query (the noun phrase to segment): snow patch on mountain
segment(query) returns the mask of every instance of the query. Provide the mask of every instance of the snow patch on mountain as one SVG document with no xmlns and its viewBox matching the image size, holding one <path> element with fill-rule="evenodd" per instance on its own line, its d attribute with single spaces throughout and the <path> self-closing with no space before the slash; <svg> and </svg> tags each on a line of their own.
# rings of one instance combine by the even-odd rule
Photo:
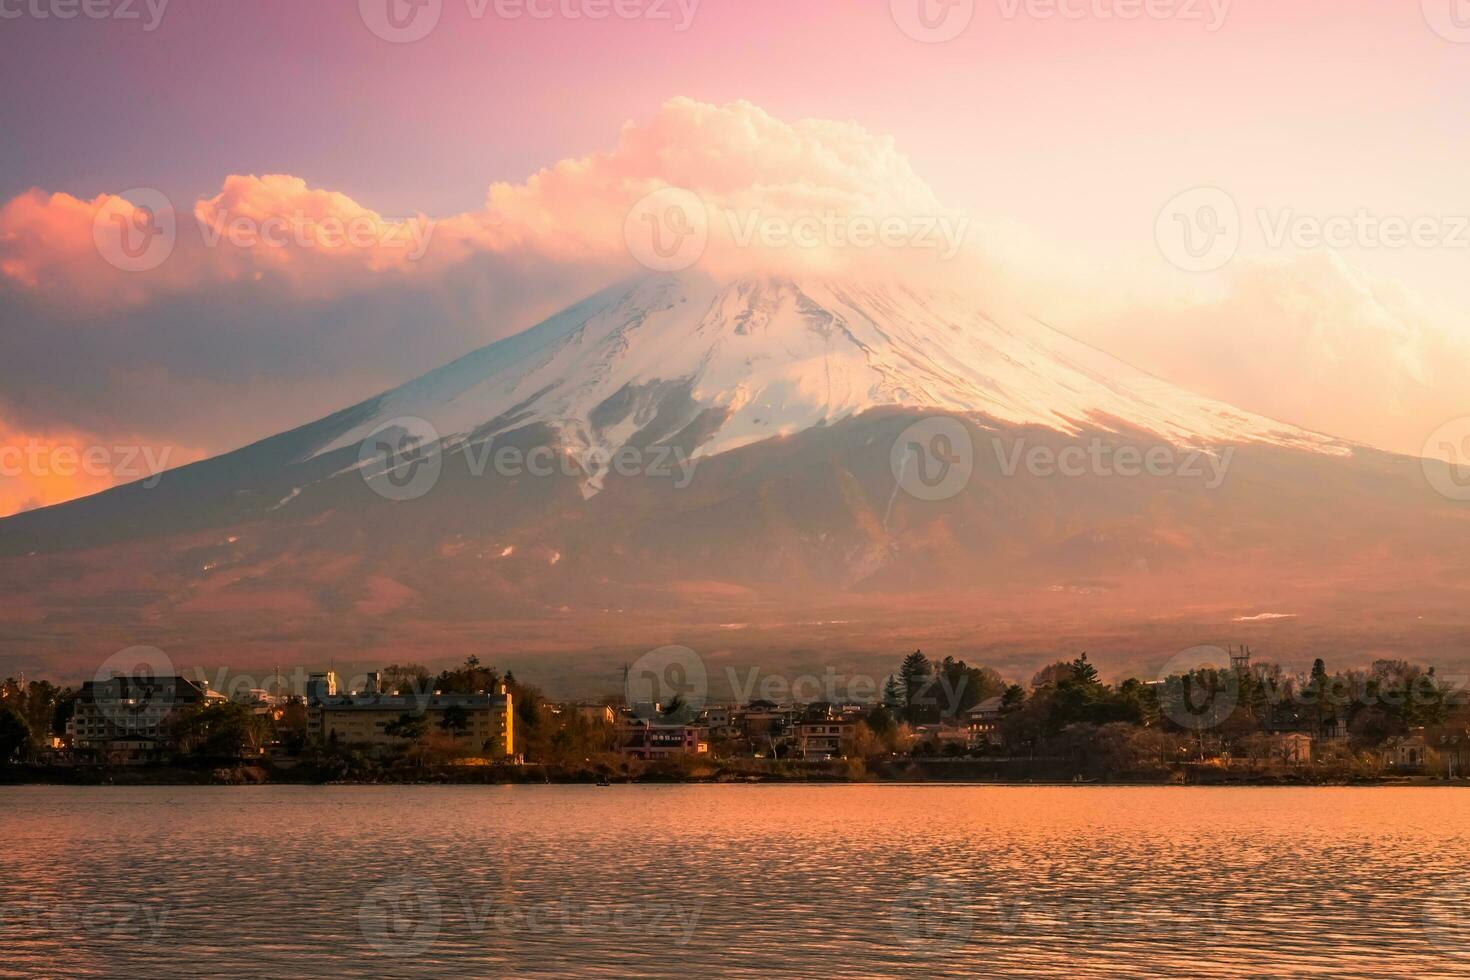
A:
<svg viewBox="0 0 1470 980">
<path fill-rule="evenodd" d="M 1243 411 L 1168 384 L 1032 319 L 999 322 L 974 298 L 868 283 L 761 279 L 722 284 L 696 278 L 655 276 L 606 290 L 517 336 L 495 343 L 379 397 L 374 412 L 319 448 L 318 453 L 353 445 L 389 418 L 418 417 L 430 421 L 442 436 L 482 440 L 538 422 L 551 426 L 567 449 L 589 459 L 605 458 L 625 445 L 654 442 L 697 431 L 695 455 L 708 456 L 886 406 L 985 414 L 1010 423 L 1042 425 L 1065 432 L 1120 424 L 1145 429 L 1178 446 L 1196 447 L 1251 441 L 1336 454 L 1350 452 L 1348 444 Z"/>
</svg>

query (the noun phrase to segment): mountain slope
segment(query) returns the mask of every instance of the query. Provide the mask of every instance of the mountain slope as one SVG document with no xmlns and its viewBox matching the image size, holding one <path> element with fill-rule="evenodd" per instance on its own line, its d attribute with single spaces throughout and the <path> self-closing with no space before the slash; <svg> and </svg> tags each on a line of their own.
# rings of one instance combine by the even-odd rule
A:
<svg viewBox="0 0 1470 980">
<path fill-rule="evenodd" d="M 536 422 L 550 424 L 563 444 L 595 458 L 617 450 L 658 417 L 664 435 L 706 416 L 716 419 L 700 437 L 696 454 L 704 456 L 834 422 L 879 406 L 898 406 L 980 413 L 1015 424 L 1039 424 L 1070 432 L 1111 418 L 1185 445 L 1247 441 L 1333 452 L 1346 451 L 1343 444 L 1214 402 L 1160 381 L 1036 322 L 1001 325 L 974 301 L 871 284 L 746 280 L 722 286 L 705 280 L 655 277 L 609 290 L 508 341 L 483 349 L 383 396 L 371 414 L 322 448 L 324 452 L 357 443 L 385 419 L 403 416 L 425 418 L 443 435 L 490 437 Z"/>
<path fill-rule="evenodd" d="M 608 656 L 670 641 L 778 663 L 800 649 L 882 654 L 932 641 L 959 655 L 996 650 L 1023 666 L 1082 643 L 1106 660 L 1241 637 L 1295 651 L 1347 646 L 1415 655 L 1466 650 L 1469 512 L 1426 487 L 1418 462 L 1305 432 L 1178 389 L 1032 321 L 1000 320 L 969 299 L 874 285 L 763 280 L 726 284 L 661 276 L 608 289 L 530 330 L 318 422 L 139 484 L 0 522 L 0 655 L 32 669 L 61 654 L 94 663 L 122 646 L 152 642 L 185 662 L 252 664 L 455 659 L 472 649 L 513 667 L 552 653 Z M 913 423 L 943 416 L 974 446 L 973 476 L 941 500 L 900 492 L 890 452 Z M 1022 452 L 1091 452 L 1158 452 L 1180 463 L 1204 446 L 1219 471 L 1128 474 L 1091 466 L 1069 475 L 1012 465 Z M 371 450 L 375 433 L 415 428 L 414 417 L 433 427 L 406 471 L 432 461 L 438 479 L 402 500 L 383 490 L 399 463 Z M 666 476 L 620 472 L 609 460 L 624 445 L 698 464 Z M 543 474 L 485 464 L 494 450 L 519 457 L 552 450 L 568 462 Z"/>
</svg>

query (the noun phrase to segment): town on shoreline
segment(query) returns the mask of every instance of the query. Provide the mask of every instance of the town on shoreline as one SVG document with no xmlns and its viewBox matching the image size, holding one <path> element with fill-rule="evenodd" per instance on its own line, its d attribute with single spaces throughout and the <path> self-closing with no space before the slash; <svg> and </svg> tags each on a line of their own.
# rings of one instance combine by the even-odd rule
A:
<svg viewBox="0 0 1470 980">
<path fill-rule="evenodd" d="M 333 670 L 305 675 L 299 690 L 230 682 L 223 693 L 169 669 L 108 670 L 75 688 L 8 677 L 0 687 L 0 782 L 73 784 L 765 782 L 947 781 L 1013 783 L 1276 784 L 1392 783 L 1470 785 L 1470 701 L 1460 681 L 1402 660 L 1377 660 L 1366 668 L 1331 672 L 1320 658 L 1301 675 L 1252 658 L 1248 649 L 1196 648 L 1218 654 L 1171 664 L 1158 680 L 1105 683 L 1085 653 L 1040 669 L 1026 684 L 1008 682 L 990 668 L 913 652 L 866 699 L 819 691 L 823 699 L 712 699 L 699 655 L 683 647 L 662 647 L 626 667 L 623 692 L 595 700 L 551 701 L 536 687 L 471 657 L 436 674 L 417 664 L 396 664 L 342 681 Z"/>
</svg>

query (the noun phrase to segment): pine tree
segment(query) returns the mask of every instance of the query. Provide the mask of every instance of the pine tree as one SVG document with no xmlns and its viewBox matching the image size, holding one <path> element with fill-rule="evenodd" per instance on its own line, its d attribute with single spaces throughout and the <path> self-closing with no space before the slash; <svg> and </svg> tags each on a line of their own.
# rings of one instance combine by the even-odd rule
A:
<svg viewBox="0 0 1470 980">
<path fill-rule="evenodd" d="M 1018 709 L 1024 705 L 1026 698 L 1025 689 L 1018 683 L 1007 686 L 1002 696 L 1001 706 L 1002 712 L 1009 712 Z"/>
<path fill-rule="evenodd" d="M 931 662 L 917 649 L 904 659 L 900 668 L 899 677 L 904 699 L 905 717 L 910 722 L 917 721 L 921 710 L 929 699 L 928 689 L 932 682 L 933 668 Z"/>
<path fill-rule="evenodd" d="M 1099 683 L 1099 675 L 1095 668 L 1088 660 L 1087 654 L 1085 651 L 1070 665 L 1072 673 L 1071 680 L 1074 684 L 1083 685 L 1091 685 Z"/>
</svg>

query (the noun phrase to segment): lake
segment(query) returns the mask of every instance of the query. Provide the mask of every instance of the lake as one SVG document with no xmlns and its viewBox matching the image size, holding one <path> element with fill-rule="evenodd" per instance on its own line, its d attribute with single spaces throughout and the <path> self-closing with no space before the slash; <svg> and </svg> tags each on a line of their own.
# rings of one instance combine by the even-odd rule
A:
<svg viewBox="0 0 1470 980">
<path fill-rule="evenodd" d="M 0 788 L 0 976 L 604 976 L 775 976 L 1223 977 L 1252 976 L 1464 977 L 1470 974 L 1470 794 L 1451 788 L 1267 788 L 675 785 L 665 786 Z"/>
</svg>

